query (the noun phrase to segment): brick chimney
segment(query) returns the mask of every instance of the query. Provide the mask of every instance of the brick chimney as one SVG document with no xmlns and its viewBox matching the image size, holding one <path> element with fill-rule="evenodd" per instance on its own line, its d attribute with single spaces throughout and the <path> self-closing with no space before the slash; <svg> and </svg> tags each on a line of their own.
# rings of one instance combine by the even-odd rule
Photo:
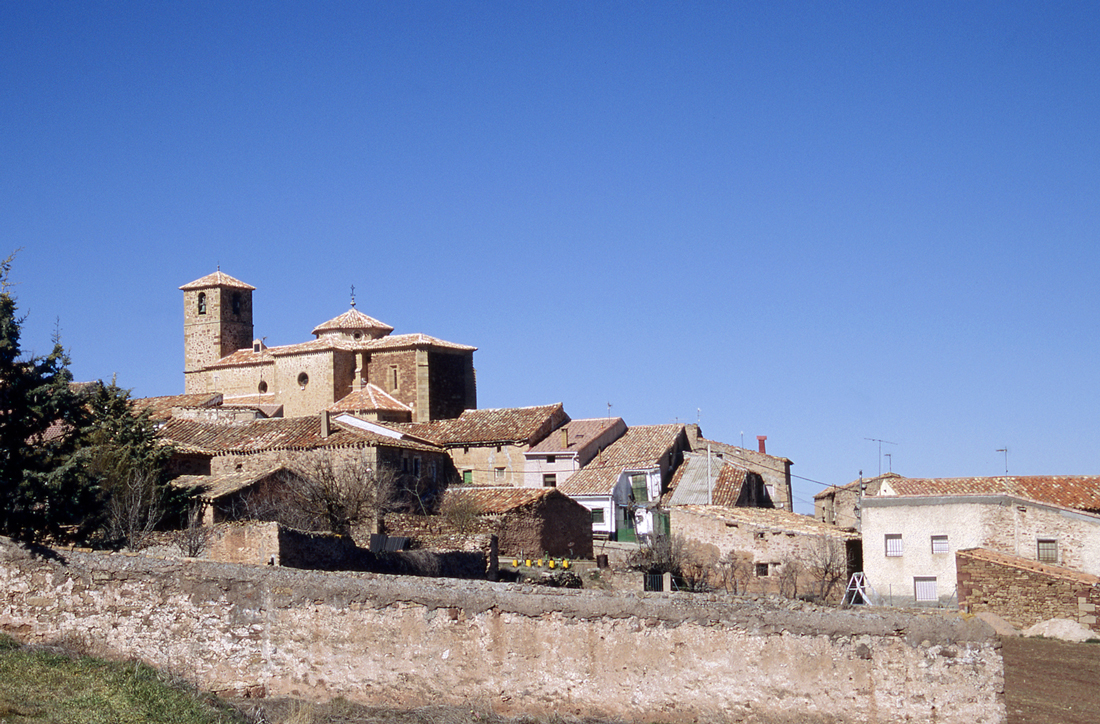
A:
<svg viewBox="0 0 1100 724">
<path fill-rule="evenodd" d="M 757 435 L 758 444 L 759 452 L 766 455 L 766 444 L 767 436 Z"/>
<path fill-rule="evenodd" d="M 322 439 L 329 437 L 330 433 L 330 413 L 327 409 L 320 412 L 320 435 Z"/>
</svg>

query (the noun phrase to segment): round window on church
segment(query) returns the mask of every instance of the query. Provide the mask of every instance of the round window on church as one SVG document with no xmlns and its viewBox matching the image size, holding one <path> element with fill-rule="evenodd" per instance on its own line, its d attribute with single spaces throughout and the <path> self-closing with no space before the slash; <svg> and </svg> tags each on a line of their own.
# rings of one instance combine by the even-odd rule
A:
<svg viewBox="0 0 1100 724">
<path fill-rule="evenodd" d="M 268 390 L 268 386 L 266 381 L 260 381 L 258 387 L 258 392 L 261 394 L 265 394 Z"/>
<path fill-rule="evenodd" d="M 308 384 L 309 380 L 308 375 L 304 372 L 299 374 L 297 380 L 299 385 L 301 389 L 305 389 Z"/>
</svg>

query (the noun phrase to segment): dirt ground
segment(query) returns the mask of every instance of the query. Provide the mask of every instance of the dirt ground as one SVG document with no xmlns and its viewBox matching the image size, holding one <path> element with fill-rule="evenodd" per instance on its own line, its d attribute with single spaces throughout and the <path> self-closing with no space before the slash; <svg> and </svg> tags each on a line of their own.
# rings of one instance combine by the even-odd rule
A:
<svg viewBox="0 0 1100 724">
<path fill-rule="evenodd" d="M 1076 644 L 1041 638 L 1007 637 L 1003 639 L 1006 699 L 1009 724 L 1095 724 L 1100 721 L 1100 644 L 1092 643 Z"/>
</svg>

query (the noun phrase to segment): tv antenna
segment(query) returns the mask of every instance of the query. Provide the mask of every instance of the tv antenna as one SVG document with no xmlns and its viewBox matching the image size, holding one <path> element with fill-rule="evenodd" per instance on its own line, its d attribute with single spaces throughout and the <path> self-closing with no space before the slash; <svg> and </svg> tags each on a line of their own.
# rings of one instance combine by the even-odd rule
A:
<svg viewBox="0 0 1100 724">
<path fill-rule="evenodd" d="M 1004 448 L 998 449 L 997 448 L 996 452 L 1004 453 L 1005 463 L 1005 475 L 1008 475 L 1008 460 L 1007 462 L 1008 454 L 1008 449 L 1006 445 Z"/>
<path fill-rule="evenodd" d="M 878 453 L 879 457 L 878 462 L 878 475 L 881 476 L 882 448 L 882 444 L 884 443 L 892 445 L 897 445 L 898 443 L 888 441 L 879 439 L 865 438 L 865 440 L 876 442 L 878 443 Z"/>
<path fill-rule="evenodd" d="M 890 453 L 885 453 L 884 455 L 887 459 L 888 465 L 888 471 L 892 473 L 892 454 Z"/>
</svg>

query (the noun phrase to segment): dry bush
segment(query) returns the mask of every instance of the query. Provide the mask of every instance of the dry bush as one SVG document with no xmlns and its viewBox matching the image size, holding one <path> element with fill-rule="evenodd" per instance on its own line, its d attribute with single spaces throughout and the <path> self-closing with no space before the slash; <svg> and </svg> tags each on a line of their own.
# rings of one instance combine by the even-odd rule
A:
<svg viewBox="0 0 1100 724">
<path fill-rule="evenodd" d="M 779 584 L 779 594 L 785 597 L 794 598 L 798 596 L 799 577 L 802 570 L 802 565 L 800 560 L 796 558 L 792 558 L 783 562 L 780 568 L 778 586 Z"/>
<path fill-rule="evenodd" d="M 440 510 L 440 514 L 450 530 L 462 534 L 473 532 L 477 529 L 482 510 L 480 506 L 469 496 L 452 494 L 445 497 Z"/>
<path fill-rule="evenodd" d="M 822 536 L 816 542 L 803 556 L 803 563 L 811 581 L 811 595 L 821 600 L 828 600 L 837 592 L 843 589 L 847 581 L 848 565 L 847 554 L 843 541 Z"/>
<path fill-rule="evenodd" d="M 107 504 L 107 533 L 110 539 L 120 541 L 131 550 L 137 550 L 146 546 L 150 537 L 165 516 L 166 510 L 166 496 L 155 472 L 141 469 L 132 469 L 118 484 Z"/>
<path fill-rule="evenodd" d="M 213 530 L 204 526 L 202 520 L 202 505 L 194 505 L 188 514 L 187 525 L 172 534 L 172 540 L 186 557 L 199 557 L 204 553 L 209 543 Z"/>
<path fill-rule="evenodd" d="M 713 581 L 715 585 L 733 594 L 743 594 L 747 592 L 749 583 L 754 579 L 754 560 L 751 553 L 743 551 L 734 550 L 721 557 L 715 564 Z"/>
</svg>

